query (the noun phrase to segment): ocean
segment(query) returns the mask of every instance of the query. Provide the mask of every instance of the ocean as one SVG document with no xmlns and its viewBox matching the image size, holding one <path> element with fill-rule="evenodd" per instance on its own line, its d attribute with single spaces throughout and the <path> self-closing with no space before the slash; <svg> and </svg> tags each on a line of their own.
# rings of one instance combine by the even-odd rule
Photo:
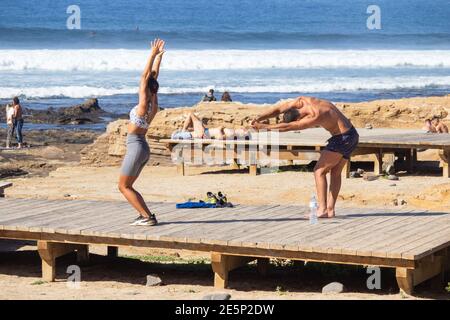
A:
<svg viewBox="0 0 450 320">
<path fill-rule="evenodd" d="M 76 1 L 30 0 L 1 0 L 0 5 L 0 103 L 6 103 L 15 95 L 21 96 L 24 106 L 31 108 L 41 108 L 67 106 L 81 102 L 86 98 L 97 97 L 102 108 L 112 112 L 125 113 L 136 103 L 139 78 L 149 52 L 150 41 L 157 36 L 167 41 L 167 51 L 162 65 L 159 102 L 162 107 L 190 106 L 198 102 L 209 88 L 215 88 L 218 99 L 223 91 L 228 90 L 235 101 L 261 103 L 273 103 L 280 99 L 302 95 L 312 95 L 336 101 L 360 101 L 376 99 L 450 94 L 450 0 L 421 1 L 417 0 L 346 0 L 336 1 L 314 0 L 237 0 L 217 1 L 213 0 L 121 1 L 80 0 Z M 71 30 L 67 29 L 67 19 L 72 15 L 66 11 L 72 4 L 80 8 L 80 29 Z M 380 9 L 380 29 L 369 29 L 366 24 L 373 12 L 367 13 L 368 7 L 374 4 Z"/>
</svg>

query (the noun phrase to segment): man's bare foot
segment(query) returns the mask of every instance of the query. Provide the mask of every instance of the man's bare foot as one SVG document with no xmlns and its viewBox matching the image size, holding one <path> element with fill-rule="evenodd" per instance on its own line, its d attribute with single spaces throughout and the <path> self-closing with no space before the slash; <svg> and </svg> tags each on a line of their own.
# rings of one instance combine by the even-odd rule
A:
<svg viewBox="0 0 450 320">
<path fill-rule="evenodd" d="M 325 210 L 319 209 L 317 211 L 317 217 L 320 218 L 328 218 L 328 213 L 326 209 Z"/>
<path fill-rule="evenodd" d="M 328 218 L 334 218 L 335 216 L 335 211 L 334 209 L 330 209 L 328 208 L 327 210 L 328 214 Z"/>
</svg>

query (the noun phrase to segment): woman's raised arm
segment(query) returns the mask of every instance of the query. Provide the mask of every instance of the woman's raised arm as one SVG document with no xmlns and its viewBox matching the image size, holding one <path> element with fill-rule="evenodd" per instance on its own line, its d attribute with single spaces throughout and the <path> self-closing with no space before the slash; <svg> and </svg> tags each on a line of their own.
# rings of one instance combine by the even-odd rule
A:
<svg viewBox="0 0 450 320">
<path fill-rule="evenodd" d="M 157 56 L 160 52 L 164 45 L 164 41 L 159 39 L 155 39 L 151 44 L 151 51 L 150 56 L 147 61 L 147 63 L 142 74 L 140 83 L 139 94 L 139 106 L 146 109 L 148 107 L 148 103 L 150 98 L 149 95 L 148 84 L 149 80 L 152 75 L 152 68 L 155 60 Z"/>
</svg>

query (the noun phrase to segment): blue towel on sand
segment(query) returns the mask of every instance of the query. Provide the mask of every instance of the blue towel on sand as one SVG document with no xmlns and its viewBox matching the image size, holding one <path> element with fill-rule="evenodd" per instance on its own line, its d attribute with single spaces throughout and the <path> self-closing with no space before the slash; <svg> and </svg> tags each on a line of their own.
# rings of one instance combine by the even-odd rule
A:
<svg viewBox="0 0 450 320">
<path fill-rule="evenodd" d="M 201 202 L 196 202 L 188 201 L 188 202 L 176 204 L 176 208 L 179 209 L 185 209 L 202 208 L 216 208 L 216 204 Z"/>
</svg>

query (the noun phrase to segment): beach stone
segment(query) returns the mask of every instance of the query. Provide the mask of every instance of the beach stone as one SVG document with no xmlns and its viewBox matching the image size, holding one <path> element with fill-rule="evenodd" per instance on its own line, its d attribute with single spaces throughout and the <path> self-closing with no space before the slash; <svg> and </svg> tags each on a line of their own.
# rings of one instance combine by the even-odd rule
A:
<svg viewBox="0 0 450 320">
<path fill-rule="evenodd" d="M 399 204 L 397 199 L 394 199 L 392 202 L 394 206 L 398 206 Z"/>
<path fill-rule="evenodd" d="M 146 286 L 150 286 L 148 287 L 154 286 L 158 286 L 162 284 L 162 281 L 160 277 L 156 275 L 147 275 L 146 280 L 147 278 Z"/>
<path fill-rule="evenodd" d="M 323 294 L 332 293 L 342 293 L 344 290 L 344 285 L 341 283 L 337 282 L 333 282 L 328 284 L 322 288 L 322 292 Z"/>
<path fill-rule="evenodd" d="M 230 294 L 226 293 L 216 293 L 214 294 L 210 294 L 206 295 L 201 299 L 204 300 L 230 300 L 231 296 Z"/>
<path fill-rule="evenodd" d="M 355 171 L 361 175 L 364 174 L 365 171 L 362 169 L 359 168 Z"/>
<path fill-rule="evenodd" d="M 399 180 L 399 177 L 395 175 L 391 174 L 387 176 L 388 180 L 396 180 L 394 181 Z"/>
<path fill-rule="evenodd" d="M 370 124 L 366 124 L 365 127 L 365 129 L 373 129 L 373 126 Z"/>
<path fill-rule="evenodd" d="M 367 181 L 373 181 L 378 179 L 378 175 L 375 175 L 371 173 L 364 173 L 363 175 L 363 179 Z"/>
<path fill-rule="evenodd" d="M 397 186 L 395 183 L 393 183 L 388 186 L 392 186 L 391 187 Z"/>
</svg>

